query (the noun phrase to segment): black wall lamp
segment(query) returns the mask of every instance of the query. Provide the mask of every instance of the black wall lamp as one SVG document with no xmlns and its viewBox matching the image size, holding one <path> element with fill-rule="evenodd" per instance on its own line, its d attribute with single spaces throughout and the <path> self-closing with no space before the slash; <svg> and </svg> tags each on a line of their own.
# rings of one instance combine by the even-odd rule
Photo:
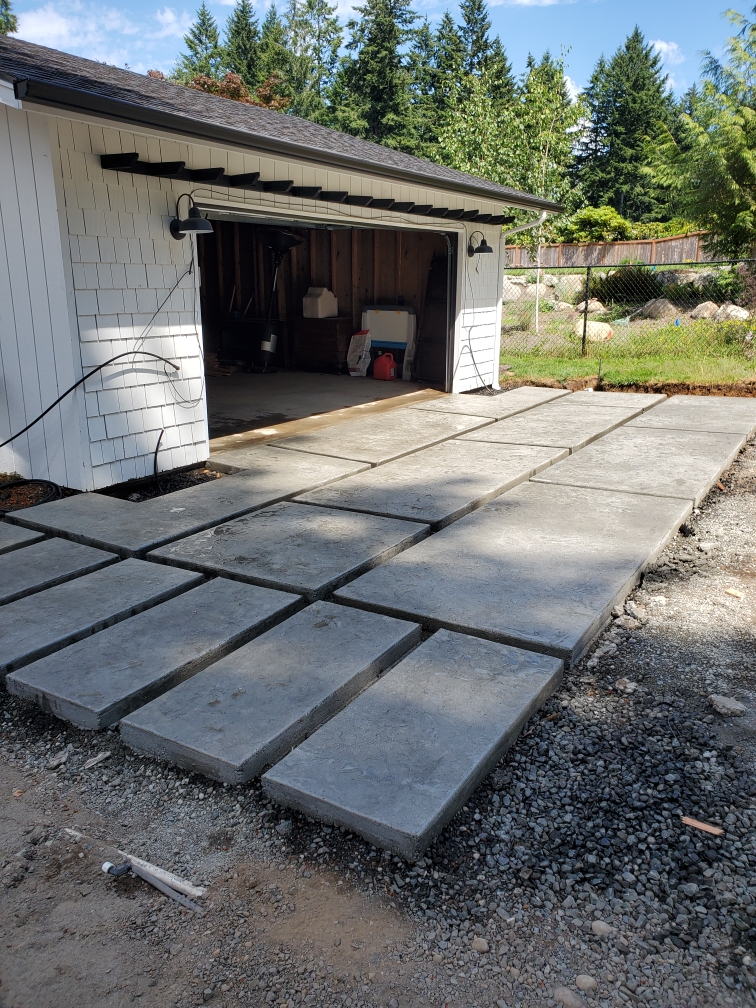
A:
<svg viewBox="0 0 756 1008">
<path fill-rule="evenodd" d="M 489 254 L 494 252 L 493 248 L 487 244 L 486 240 L 482 232 L 478 231 L 473 231 L 469 237 L 468 242 L 467 253 L 468 257 L 472 257 L 477 254 Z M 481 235 L 481 243 L 476 247 L 474 246 L 473 239 L 476 234 Z"/>
<path fill-rule="evenodd" d="M 201 216 L 201 212 L 196 206 L 191 195 L 183 192 L 177 199 L 176 216 L 170 223 L 170 233 L 175 240 L 183 240 L 188 233 L 202 234 L 213 233 L 212 224 Z M 179 207 L 182 196 L 186 196 L 190 203 L 187 219 L 180 220 Z"/>
</svg>

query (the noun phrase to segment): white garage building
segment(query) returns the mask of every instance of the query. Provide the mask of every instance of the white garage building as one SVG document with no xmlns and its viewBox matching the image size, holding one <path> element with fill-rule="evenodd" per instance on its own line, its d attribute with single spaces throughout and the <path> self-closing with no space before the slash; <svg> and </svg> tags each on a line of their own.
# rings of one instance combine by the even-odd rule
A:
<svg viewBox="0 0 756 1008">
<path fill-rule="evenodd" d="M 558 205 L 298 119 L 220 98 L 6 37 L 0 37 L 0 444 L 26 426 L 94 367 L 124 355 L 88 378 L 29 430 L 0 450 L 0 469 L 87 491 L 149 475 L 160 431 L 162 470 L 202 463 L 209 453 L 204 355 L 255 359 L 261 340 L 275 331 L 278 346 L 267 362 L 283 370 L 343 373 L 349 340 L 370 305 L 415 312 L 416 342 L 411 378 L 450 392 L 497 384 L 505 232 L 513 208 L 533 211 L 533 218 L 560 211 Z M 338 317 L 306 320 L 301 299 L 310 287 L 328 288 L 338 298 Z M 192 203 L 213 231 L 176 240 L 169 229 L 174 217 L 185 218 Z M 283 258 L 275 298 L 270 299 L 276 237 L 282 231 L 297 243 Z M 484 243 L 493 254 L 474 253 Z"/>
</svg>

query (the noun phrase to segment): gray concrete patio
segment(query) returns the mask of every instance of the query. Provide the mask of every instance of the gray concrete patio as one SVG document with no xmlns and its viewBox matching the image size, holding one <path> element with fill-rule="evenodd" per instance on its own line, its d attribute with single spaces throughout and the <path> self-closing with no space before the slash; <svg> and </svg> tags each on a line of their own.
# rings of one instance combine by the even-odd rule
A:
<svg viewBox="0 0 756 1008">
<path fill-rule="evenodd" d="M 9 514 L 0 525 L 0 668 L 9 690 L 82 727 L 100 728 L 120 722 L 124 741 L 135 748 L 220 780 L 238 781 L 261 775 L 275 800 L 346 827 L 406 856 L 416 856 L 452 816 L 558 682 L 564 664 L 574 663 L 756 428 L 756 400 L 520 389 L 497 396 L 454 395 L 224 454 L 220 463 L 235 474 L 140 504 L 88 493 Z"/>
</svg>

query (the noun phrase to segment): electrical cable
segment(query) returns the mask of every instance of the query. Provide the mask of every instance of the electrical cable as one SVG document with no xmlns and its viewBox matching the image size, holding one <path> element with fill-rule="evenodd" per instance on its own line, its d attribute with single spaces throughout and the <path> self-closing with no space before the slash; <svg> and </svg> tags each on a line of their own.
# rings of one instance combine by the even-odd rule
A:
<svg viewBox="0 0 756 1008">
<path fill-rule="evenodd" d="M 6 490 L 20 486 L 39 485 L 51 487 L 51 489 L 47 496 L 36 502 L 34 506 L 43 504 L 62 497 L 62 491 L 58 484 L 48 480 L 40 479 L 19 479 L 0 484 L 0 500 Z M 14 508 L 7 508 L 0 504 L 0 513 L 4 514 L 14 510 Z"/>
<path fill-rule="evenodd" d="M 166 429 L 161 429 L 154 452 L 153 467 L 153 476 L 159 492 L 161 494 L 163 493 L 158 474 L 157 464 L 158 460 L 158 454 L 160 446 L 165 430 Z"/>
<path fill-rule="evenodd" d="M 58 397 L 55 401 L 33 420 L 22 429 L 0 444 L 1 449 L 25 433 L 39 422 L 57 405 L 72 392 L 86 381 L 90 377 L 115 361 L 125 357 L 132 356 L 135 352 L 162 361 L 177 371 L 181 368 L 163 356 L 144 350 L 130 350 L 117 355 L 98 365 L 91 371 L 78 380 Z"/>
</svg>

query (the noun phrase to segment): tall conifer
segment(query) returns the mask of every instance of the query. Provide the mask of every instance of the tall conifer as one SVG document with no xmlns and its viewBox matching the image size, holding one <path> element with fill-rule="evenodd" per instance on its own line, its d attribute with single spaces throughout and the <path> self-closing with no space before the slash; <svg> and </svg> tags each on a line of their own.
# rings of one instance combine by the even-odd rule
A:
<svg viewBox="0 0 756 1008">
<path fill-rule="evenodd" d="M 225 53 L 220 41 L 217 23 L 203 0 L 202 4 L 197 13 L 197 18 L 189 31 L 184 37 L 184 42 L 188 51 L 180 55 L 173 73 L 174 78 L 182 82 L 187 82 L 200 75 L 216 79 L 221 77 Z"/>
<path fill-rule="evenodd" d="M 10 0 L 0 0 L 0 35 L 4 35 L 16 32 L 18 29 L 17 17 L 12 11 Z"/>
<path fill-rule="evenodd" d="M 235 7 L 227 22 L 225 46 L 225 67 L 232 72 L 238 74 L 249 89 L 253 90 L 263 81 L 260 75 L 259 54 L 260 33 L 251 0 L 237 0 Z"/>
</svg>

